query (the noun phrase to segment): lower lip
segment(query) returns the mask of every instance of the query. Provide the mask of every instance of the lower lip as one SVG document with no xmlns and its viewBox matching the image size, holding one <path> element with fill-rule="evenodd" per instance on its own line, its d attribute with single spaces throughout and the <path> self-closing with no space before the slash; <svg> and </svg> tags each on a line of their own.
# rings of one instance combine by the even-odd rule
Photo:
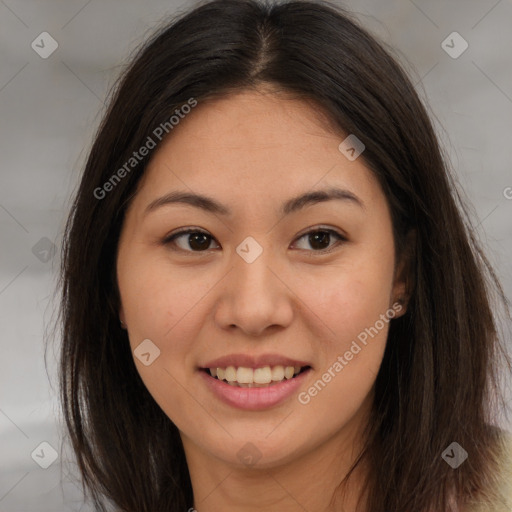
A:
<svg viewBox="0 0 512 512">
<path fill-rule="evenodd" d="M 276 384 L 271 385 L 267 387 L 255 388 L 249 388 L 230 385 L 213 377 L 205 371 L 201 370 L 199 372 L 210 390 L 223 402 L 233 407 L 248 410 L 260 410 L 269 408 L 277 405 L 283 402 L 293 394 L 303 383 L 312 368 L 310 368 L 291 379 L 286 379 Z"/>
</svg>

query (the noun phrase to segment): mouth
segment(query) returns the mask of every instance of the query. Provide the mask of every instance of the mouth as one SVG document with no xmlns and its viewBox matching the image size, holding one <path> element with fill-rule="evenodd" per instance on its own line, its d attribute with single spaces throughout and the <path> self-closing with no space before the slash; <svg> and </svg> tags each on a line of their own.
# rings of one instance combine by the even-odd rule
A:
<svg viewBox="0 0 512 512">
<path fill-rule="evenodd" d="M 302 366 L 287 366 L 279 365 L 271 366 L 270 365 L 255 368 L 239 366 L 240 367 L 228 366 L 224 368 L 218 367 L 200 368 L 200 370 L 216 380 L 221 381 L 235 387 L 246 388 L 267 388 L 275 386 L 285 381 L 292 380 L 311 369 L 310 365 Z"/>
</svg>

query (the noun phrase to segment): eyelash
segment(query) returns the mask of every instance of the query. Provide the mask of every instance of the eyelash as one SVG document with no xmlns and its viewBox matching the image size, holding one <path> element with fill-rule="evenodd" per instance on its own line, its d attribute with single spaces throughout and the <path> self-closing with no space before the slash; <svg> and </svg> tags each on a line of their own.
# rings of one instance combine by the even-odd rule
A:
<svg viewBox="0 0 512 512">
<path fill-rule="evenodd" d="M 318 233 L 327 233 L 338 238 L 338 242 L 326 249 L 316 250 L 311 250 L 301 249 L 308 252 L 324 254 L 328 254 L 348 240 L 340 233 L 332 229 L 318 226 L 299 236 L 296 240 L 297 241 L 311 234 Z M 211 236 L 208 232 L 195 228 L 189 228 L 182 230 L 168 236 L 162 241 L 163 245 L 174 245 L 174 241 L 175 239 L 188 234 L 197 233 L 204 234 L 212 240 L 214 240 L 218 243 L 213 236 Z M 212 249 L 208 249 L 203 251 L 196 251 L 177 248 L 172 248 L 172 250 L 193 253 L 206 253 Z"/>
</svg>

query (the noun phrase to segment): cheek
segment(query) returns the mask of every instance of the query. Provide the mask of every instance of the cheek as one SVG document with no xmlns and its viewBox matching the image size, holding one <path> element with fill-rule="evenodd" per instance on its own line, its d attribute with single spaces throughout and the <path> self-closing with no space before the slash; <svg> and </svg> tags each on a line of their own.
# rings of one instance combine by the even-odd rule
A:
<svg viewBox="0 0 512 512">
<path fill-rule="evenodd" d="M 308 279 L 299 285 L 303 291 L 304 301 L 317 316 L 323 320 L 325 328 L 328 334 L 327 339 L 334 348 L 342 349 L 349 340 L 356 338 L 358 334 L 374 324 L 389 308 L 389 300 L 392 288 L 392 260 L 376 262 L 362 257 L 355 264 L 347 265 L 343 268 L 335 267 L 320 279 Z"/>
<path fill-rule="evenodd" d="M 394 316 L 395 311 L 390 309 L 389 299 L 392 288 L 393 266 L 392 254 L 368 250 L 354 252 L 342 267 L 333 267 L 330 276 L 319 281 L 303 283 L 303 290 L 309 290 L 306 296 L 310 307 L 323 322 L 325 335 L 322 344 L 323 358 L 318 373 L 319 383 L 308 394 L 311 398 L 311 405 L 315 412 L 312 416 L 325 414 L 331 407 L 336 407 L 339 412 L 349 417 L 360 405 L 372 387 L 380 366 L 386 345 L 390 321 Z"/>
<path fill-rule="evenodd" d="M 215 282 L 205 276 L 205 279 L 198 278 L 193 269 L 182 269 L 172 272 L 167 264 L 157 261 L 142 265 L 131 265 L 125 272 L 125 278 L 120 280 L 120 289 L 123 305 L 130 327 L 130 331 L 140 336 L 158 339 L 162 342 L 167 336 L 172 337 L 172 332 L 181 330 L 187 323 L 187 317 L 194 314 L 194 309 Z"/>
<path fill-rule="evenodd" d="M 372 389 L 381 364 L 386 345 L 390 321 L 395 314 L 388 306 L 388 294 L 382 292 L 382 286 L 346 276 L 332 283 L 331 288 L 317 296 L 319 315 L 326 325 L 321 366 L 317 370 L 315 378 L 299 397 L 299 403 L 303 404 L 307 413 L 304 420 L 309 424 L 322 425 L 321 429 L 324 434 L 348 422 L 357 412 Z"/>
<path fill-rule="evenodd" d="M 187 380 L 194 347 L 193 343 L 201 324 L 197 317 L 200 312 L 201 300 L 213 283 L 192 277 L 192 273 L 182 272 L 178 275 L 171 274 L 166 266 L 155 263 L 138 265 L 133 264 L 120 269 L 119 285 L 124 309 L 129 329 L 128 334 L 132 352 L 137 369 L 146 387 L 155 400 L 165 412 L 190 410 L 193 405 L 188 394 L 183 392 L 183 388 L 180 384 Z M 147 367 L 137 356 L 138 348 L 144 340 L 150 340 L 157 348 L 150 347 L 149 351 L 155 350 L 158 355 Z M 172 421 L 177 419 L 172 415 Z"/>
</svg>

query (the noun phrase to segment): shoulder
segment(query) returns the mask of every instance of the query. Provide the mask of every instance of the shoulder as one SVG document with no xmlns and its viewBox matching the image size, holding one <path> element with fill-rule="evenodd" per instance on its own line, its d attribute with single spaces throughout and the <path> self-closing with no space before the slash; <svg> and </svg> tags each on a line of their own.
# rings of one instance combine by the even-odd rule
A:
<svg viewBox="0 0 512 512">
<path fill-rule="evenodd" d="M 502 459 L 501 468 L 502 472 L 500 476 L 502 493 L 507 502 L 507 512 L 512 512 L 512 432 L 502 431 Z"/>
<path fill-rule="evenodd" d="M 499 473 L 497 476 L 497 488 L 498 496 L 494 503 L 480 504 L 476 504 L 464 510 L 464 512 L 512 512 L 512 432 L 499 429 L 500 447 L 500 454 Z"/>
</svg>

